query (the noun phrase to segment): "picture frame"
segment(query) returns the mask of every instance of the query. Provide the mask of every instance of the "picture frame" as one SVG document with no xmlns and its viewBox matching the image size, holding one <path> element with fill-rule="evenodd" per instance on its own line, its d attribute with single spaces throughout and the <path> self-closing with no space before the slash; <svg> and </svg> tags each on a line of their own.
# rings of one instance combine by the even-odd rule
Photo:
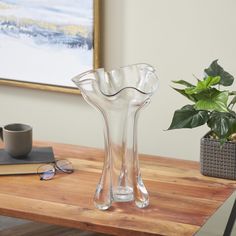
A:
<svg viewBox="0 0 236 236">
<path fill-rule="evenodd" d="M 100 46 L 100 11 L 101 5 L 100 0 L 59 1 L 63 5 L 57 4 L 58 0 L 46 1 L 14 0 L 16 6 L 9 6 L 7 1 L 0 1 L 0 85 L 14 86 L 19 87 L 75 94 L 80 94 L 80 92 L 70 79 L 87 70 L 99 68 L 101 63 Z M 66 24 L 64 18 L 60 18 L 60 14 L 68 18 L 70 23 Z M 78 9 L 73 4 L 78 3 L 82 7 Z M 31 61 L 37 61 L 30 68 Z M 45 6 L 50 2 L 54 5 Z M 14 18 L 11 14 L 15 13 Z M 23 9 L 20 8 L 23 3 Z M 49 16 L 44 15 L 49 14 Z"/>
</svg>

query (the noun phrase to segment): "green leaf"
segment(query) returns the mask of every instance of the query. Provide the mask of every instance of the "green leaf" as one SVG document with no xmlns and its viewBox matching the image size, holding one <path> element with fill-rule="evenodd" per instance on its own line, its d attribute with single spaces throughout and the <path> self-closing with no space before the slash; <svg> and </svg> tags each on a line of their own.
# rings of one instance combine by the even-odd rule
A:
<svg viewBox="0 0 236 236">
<path fill-rule="evenodd" d="M 236 133 L 236 121 L 235 117 L 231 117 L 230 120 L 230 127 L 229 131 L 227 135 L 228 138 L 231 134 Z"/>
<path fill-rule="evenodd" d="M 192 94 L 196 94 L 201 92 L 206 89 L 210 88 L 210 87 L 219 83 L 220 79 L 220 77 L 219 76 L 213 77 L 209 76 L 202 81 L 198 81 L 197 85 L 195 87 L 191 87 L 186 89 L 185 90 L 186 93 L 191 95 Z"/>
<path fill-rule="evenodd" d="M 216 76 L 220 76 L 221 78 L 220 82 L 218 83 L 224 86 L 229 86 L 233 84 L 234 78 L 232 75 L 225 71 L 224 70 L 217 62 L 219 60 L 214 60 L 208 68 L 204 70 L 207 75 L 215 77 Z"/>
<path fill-rule="evenodd" d="M 228 95 L 236 95 L 236 91 L 232 91 L 228 93 L 230 94 Z"/>
<path fill-rule="evenodd" d="M 184 89 L 179 89 L 172 87 L 174 90 L 186 97 L 190 100 L 194 102 L 198 101 L 197 100 L 194 96 L 195 95 L 190 95 L 186 93 Z"/>
<path fill-rule="evenodd" d="M 169 126 L 168 130 L 174 129 L 187 128 L 194 128 L 202 125 L 206 123 L 209 117 L 208 113 L 207 111 L 203 111 L 195 110 L 193 106 L 191 105 L 187 105 L 180 109 L 175 111 L 170 127 Z"/>
<path fill-rule="evenodd" d="M 213 76 L 209 76 L 205 78 L 204 79 L 203 84 L 204 84 L 206 88 L 208 88 L 214 85 L 218 84 L 221 79 L 220 76 L 211 77 Z"/>
<path fill-rule="evenodd" d="M 231 91 L 230 93 L 229 91 L 229 96 L 234 95 L 235 95 L 231 101 L 228 106 L 229 107 L 233 108 L 236 102 L 236 91 Z"/>
<path fill-rule="evenodd" d="M 235 105 L 236 101 L 236 97 L 235 95 L 229 104 L 228 107 L 232 106 L 233 107 Z"/>
<path fill-rule="evenodd" d="M 228 112 L 227 104 L 228 98 L 228 91 L 224 91 L 222 92 L 214 88 L 210 89 L 207 92 L 205 91 L 197 96 L 199 100 L 198 100 L 195 105 L 195 109 L 198 110 L 216 111 L 221 112 Z"/>
<path fill-rule="evenodd" d="M 229 136 L 236 131 L 236 119 L 229 113 L 216 112 L 212 112 L 212 114 L 211 114 L 208 122 L 207 123 L 208 125 L 211 129 L 220 139 L 224 141 Z"/>
<path fill-rule="evenodd" d="M 184 80 L 179 80 L 177 81 L 171 81 L 174 83 L 183 85 L 187 87 L 191 87 L 195 86 L 190 83 Z"/>
<path fill-rule="evenodd" d="M 229 112 L 233 119 L 234 118 L 236 121 L 236 115 L 235 111 L 231 110 L 229 110 Z"/>
</svg>

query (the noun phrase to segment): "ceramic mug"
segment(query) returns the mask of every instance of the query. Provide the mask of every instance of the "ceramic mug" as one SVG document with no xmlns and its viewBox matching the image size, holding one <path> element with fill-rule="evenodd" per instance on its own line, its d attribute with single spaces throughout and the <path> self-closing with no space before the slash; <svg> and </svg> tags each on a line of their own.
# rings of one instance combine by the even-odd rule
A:
<svg viewBox="0 0 236 236">
<path fill-rule="evenodd" d="M 3 140 L 4 144 L 5 151 L 9 153 L 11 156 L 16 157 L 23 157 L 28 155 L 32 149 L 32 127 L 28 125 L 19 123 L 13 123 L 15 124 L 10 124 L 3 126 L 5 127 L 0 127 L 0 138 Z"/>
</svg>

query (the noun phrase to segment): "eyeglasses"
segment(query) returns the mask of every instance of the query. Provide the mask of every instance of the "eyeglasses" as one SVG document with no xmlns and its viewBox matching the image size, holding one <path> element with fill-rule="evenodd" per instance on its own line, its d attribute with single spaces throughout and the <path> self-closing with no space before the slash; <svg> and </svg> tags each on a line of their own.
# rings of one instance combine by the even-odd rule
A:
<svg viewBox="0 0 236 236">
<path fill-rule="evenodd" d="M 43 165 L 38 168 L 37 172 L 40 177 L 40 180 L 51 180 L 55 175 L 57 171 L 60 171 L 69 174 L 73 173 L 74 170 L 71 162 L 67 160 L 62 159 L 60 160 L 56 160 L 55 163 L 51 164 L 49 164 Z"/>
</svg>

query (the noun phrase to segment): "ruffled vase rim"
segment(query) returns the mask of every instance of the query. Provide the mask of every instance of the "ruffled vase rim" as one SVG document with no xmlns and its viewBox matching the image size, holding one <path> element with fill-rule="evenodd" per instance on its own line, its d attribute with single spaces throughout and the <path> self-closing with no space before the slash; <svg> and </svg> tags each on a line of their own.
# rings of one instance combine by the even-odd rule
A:
<svg viewBox="0 0 236 236">
<path fill-rule="evenodd" d="M 153 73 L 153 76 L 155 76 L 156 82 L 157 83 L 158 83 L 158 79 L 155 73 L 156 71 L 154 67 L 147 63 L 134 63 L 136 64 L 132 64 L 119 67 L 107 71 L 102 67 L 101 67 L 94 69 L 89 70 L 78 75 L 72 78 L 72 81 L 75 83 L 83 83 L 87 82 L 96 81 L 99 79 L 95 80 L 93 79 L 95 78 L 90 78 L 83 79 L 81 78 L 85 78 L 86 75 L 93 74 L 100 71 L 104 71 L 104 73 L 111 74 L 127 68 L 138 66 L 143 66 Z M 124 86 L 112 93 L 107 93 L 102 90 L 98 82 L 98 87 L 100 91 L 103 95 L 107 97 L 111 97 L 115 96 L 121 92 L 128 89 L 135 90 L 142 94 L 147 95 L 151 95 L 156 91 L 157 87 L 158 86 L 154 86 L 149 92 L 145 91 L 133 86 Z M 82 79 L 81 81 L 79 80 Z"/>
</svg>

